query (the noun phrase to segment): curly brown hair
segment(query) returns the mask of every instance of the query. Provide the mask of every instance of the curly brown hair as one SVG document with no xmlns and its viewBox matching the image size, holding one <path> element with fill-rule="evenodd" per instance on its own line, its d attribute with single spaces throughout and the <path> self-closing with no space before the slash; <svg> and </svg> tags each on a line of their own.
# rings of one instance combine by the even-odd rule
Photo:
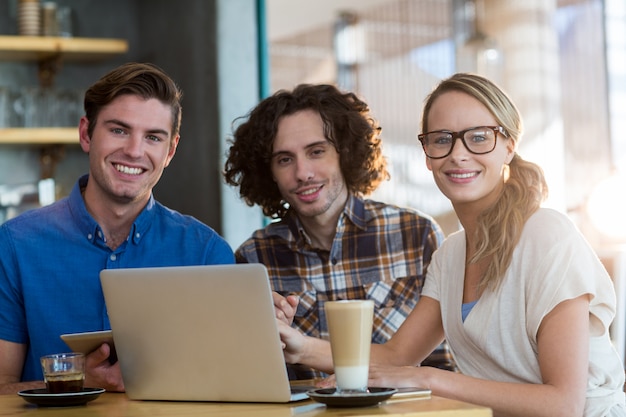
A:
<svg viewBox="0 0 626 417">
<path fill-rule="evenodd" d="M 258 203 L 265 215 L 274 218 L 283 218 L 287 212 L 288 207 L 273 179 L 270 166 L 273 144 L 281 118 L 305 110 L 313 110 L 318 112 L 323 120 L 325 137 L 335 148 L 340 156 L 340 169 L 349 191 L 358 195 L 367 195 L 374 191 L 383 180 L 390 179 L 386 166 L 386 161 L 382 154 L 381 128 L 376 120 L 371 116 L 369 106 L 352 92 L 342 92 L 334 86 L 325 84 L 319 85 L 301 84 L 291 91 L 281 90 L 261 101 L 235 130 L 223 172 L 227 184 L 239 187 L 239 194 L 250 207 Z M 235 119 L 235 123 L 243 118 Z"/>
</svg>

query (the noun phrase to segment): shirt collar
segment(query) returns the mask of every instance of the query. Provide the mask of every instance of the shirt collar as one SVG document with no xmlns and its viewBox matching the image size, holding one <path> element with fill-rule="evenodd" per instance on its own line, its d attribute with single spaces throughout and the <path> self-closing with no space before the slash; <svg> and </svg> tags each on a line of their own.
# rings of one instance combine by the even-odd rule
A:
<svg viewBox="0 0 626 417">
<path fill-rule="evenodd" d="M 344 223 L 346 218 L 348 220 L 358 228 L 364 230 L 366 229 L 365 206 L 363 199 L 352 194 L 349 194 L 348 199 L 338 220 L 338 225 Z M 310 245 L 310 239 L 300 221 L 298 217 L 293 209 L 289 209 L 284 219 L 292 234 L 296 239 L 296 243 L 298 247 L 302 247 L 305 245 Z"/>
<path fill-rule="evenodd" d="M 367 224 L 366 219 L 365 204 L 362 198 L 356 196 L 351 194 L 349 197 L 344 209 L 343 212 L 346 218 L 350 220 L 354 225 L 360 229 L 365 230 Z"/>
<path fill-rule="evenodd" d="M 78 226 L 84 236 L 93 243 L 96 242 L 101 232 L 101 228 L 88 212 L 82 195 L 82 191 L 86 186 L 90 175 L 85 175 L 79 178 L 68 197 L 71 210 Z M 156 202 L 152 194 L 147 204 L 137 217 L 134 222 L 129 233 L 129 240 L 135 244 L 139 243 L 152 224 L 155 213 Z"/>
</svg>

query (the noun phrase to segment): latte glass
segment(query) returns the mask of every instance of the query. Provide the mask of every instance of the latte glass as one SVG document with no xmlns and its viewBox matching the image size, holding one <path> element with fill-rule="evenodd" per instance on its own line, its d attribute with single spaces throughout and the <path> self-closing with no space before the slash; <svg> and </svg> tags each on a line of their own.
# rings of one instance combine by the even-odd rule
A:
<svg viewBox="0 0 626 417">
<path fill-rule="evenodd" d="M 338 394 L 351 394 L 368 392 L 368 378 L 374 304 L 372 300 L 343 300 L 325 302 L 325 311 L 329 333 Z"/>
</svg>

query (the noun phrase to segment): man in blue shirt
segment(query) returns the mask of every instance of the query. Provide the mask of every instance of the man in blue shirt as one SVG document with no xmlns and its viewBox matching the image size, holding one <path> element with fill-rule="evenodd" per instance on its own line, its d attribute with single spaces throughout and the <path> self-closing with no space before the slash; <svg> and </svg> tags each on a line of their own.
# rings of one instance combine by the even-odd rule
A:
<svg viewBox="0 0 626 417">
<path fill-rule="evenodd" d="M 0 225 L 0 393 L 13 393 L 23 389 L 43 387 L 39 356 L 68 350 L 59 334 L 110 329 L 99 278 L 101 269 L 140 267 L 234 263 L 233 250 L 213 229 L 193 218 L 164 207 L 153 198 L 152 190 L 173 158 L 178 144 L 181 119 L 181 92 L 173 80 L 157 67 L 149 64 L 128 63 L 111 71 L 89 88 L 85 95 L 85 114 L 79 124 L 80 145 L 89 157 L 89 174 L 79 179 L 68 197 L 48 206 L 23 214 Z M 111 391 L 124 391 L 119 364 L 111 365 L 108 360 L 111 349 L 104 343 L 100 348 L 87 356 L 85 385 L 105 388 Z"/>
</svg>

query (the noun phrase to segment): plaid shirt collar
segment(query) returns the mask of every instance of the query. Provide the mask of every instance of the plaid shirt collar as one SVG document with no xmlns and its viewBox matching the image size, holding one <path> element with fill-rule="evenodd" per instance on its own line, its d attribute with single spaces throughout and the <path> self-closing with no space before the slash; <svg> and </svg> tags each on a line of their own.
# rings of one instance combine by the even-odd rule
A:
<svg viewBox="0 0 626 417">
<path fill-rule="evenodd" d="M 346 219 L 359 229 L 364 230 L 367 228 L 367 222 L 364 202 L 363 199 L 351 193 L 348 198 L 343 210 L 338 220 L 337 228 L 341 227 L 341 225 L 345 223 Z M 295 243 L 297 248 L 304 249 L 313 249 L 310 238 L 301 223 L 294 209 L 289 209 L 284 219 L 292 235 L 296 239 Z"/>
</svg>

